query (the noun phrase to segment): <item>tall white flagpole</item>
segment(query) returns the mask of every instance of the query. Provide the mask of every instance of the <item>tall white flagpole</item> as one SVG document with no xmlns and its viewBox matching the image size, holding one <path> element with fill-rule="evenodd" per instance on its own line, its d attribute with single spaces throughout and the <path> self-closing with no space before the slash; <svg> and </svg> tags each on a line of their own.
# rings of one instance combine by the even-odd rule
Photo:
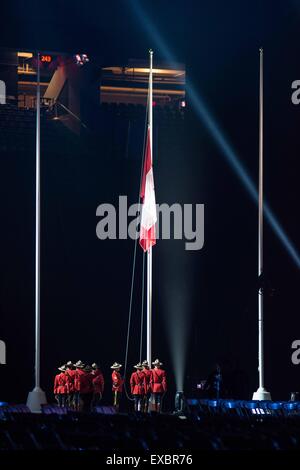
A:
<svg viewBox="0 0 300 470">
<path fill-rule="evenodd" d="M 40 52 L 37 55 L 37 69 L 36 102 L 36 215 L 35 238 L 35 388 L 28 394 L 27 405 L 32 412 L 41 412 L 41 405 L 46 403 L 46 395 L 40 387 Z"/>
<path fill-rule="evenodd" d="M 259 93 L 259 173 L 258 218 L 258 275 L 259 279 L 258 294 L 258 360 L 259 382 L 259 388 L 253 395 L 253 400 L 271 400 L 271 395 L 264 387 L 264 324 L 263 297 L 264 293 L 261 281 L 263 274 L 263 49 L 260 47 L 260 70 Z"/>
<path fill-rule="evenodd" d="M 151 246 L 147 252 L 147 360 L 151 368 L 152 361 L 152 248 Z M 150 49 L 149 53 L 150 57 L 149 84 L 149 104 L 148 102 L 149 110 L 149 129 L 150 139 L 151 159 L 153 159 L 153 51 Z"/>
</svg>

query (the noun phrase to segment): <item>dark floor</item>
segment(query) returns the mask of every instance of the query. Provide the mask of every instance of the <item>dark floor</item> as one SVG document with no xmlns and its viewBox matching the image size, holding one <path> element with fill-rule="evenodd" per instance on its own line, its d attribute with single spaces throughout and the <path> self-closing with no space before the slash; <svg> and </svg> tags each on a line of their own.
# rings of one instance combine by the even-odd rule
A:
<svg viewBox="0 0 300 470">
<path fill-rule="evenodd" d="M 5 407 L 0 408 L 0 450 L 37 450 L 58 451 L 62 450 L 116 452 L 155 452 L 168 450 L 177 452 L 223 450 L 231 451 L 252 450 L 300 450 L 300 402 L 244 402 L 224 400 L 204 400 L 198 401 L 188 400 L 189 404 L 182 413 L 141 415 L 142 414 L 114 414 L 112 409 L 108 407 L 99 408 L 95 413 L 76 413 L 47 405 L 40 414 L 29 413 L 25 406 Z"/>
</svg>

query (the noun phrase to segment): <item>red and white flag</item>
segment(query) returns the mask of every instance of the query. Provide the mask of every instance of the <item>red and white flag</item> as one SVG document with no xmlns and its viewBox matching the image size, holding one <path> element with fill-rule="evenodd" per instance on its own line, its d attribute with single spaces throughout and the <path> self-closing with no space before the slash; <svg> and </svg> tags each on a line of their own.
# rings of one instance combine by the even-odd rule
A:
<svg viewBox="0 0 300 470">
<path fill-rule="evenodd" d="M 139 242 L 144 251 L 147 251 L 156 244 L 156 239 L 155 226 L 157 219 L 156 205 L 153 174 L 152 161 L 152 155 L 150 139 L 150 130 L 148 127 L 147 137 L 145 157 L 142 180 L 140 196 L 142 199 L 142 205 L 140 231 L 140 238 Z"/>
</svg>

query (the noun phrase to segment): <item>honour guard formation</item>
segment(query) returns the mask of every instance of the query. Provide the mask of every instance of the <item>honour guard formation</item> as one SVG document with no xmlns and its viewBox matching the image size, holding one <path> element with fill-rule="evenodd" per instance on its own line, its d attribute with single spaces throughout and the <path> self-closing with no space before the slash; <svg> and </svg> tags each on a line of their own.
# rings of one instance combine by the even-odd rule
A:
<svg viewBox="0 0 300 470">
<path fill-rule="evenodd" d="M 54 395 L 57 402 L 60 407 L 67 407 L 75 411 L 91 411 L 101 404 L 104 388 L 104 376 L 98 364 L 94 363 L 90 366 L 79 360 L 75 363 L 69 361 L 64 365 L 60 366 L 54 380 Z M 162 364 L 157 358 L 152 364 L 153 368 L 151 370 L 148 361 L 140 362 L 136 364 L 130 378 L 130 389 L 134 403 L 134 411 L 146 413 L 152 411 L 161 413 L 162 399 L 167 390 L 166 372 L 162 368 Z M 120 400 L 126 380 L 121 375 L 122 364 L 116 362 L 111 366 L 112 372 L 111 376 L 112 384 L 112 404 L 116 411 L 119 412 Z"/>
<path fill-rule="evenodd" d="M 61 372 L 55 376 L 54 383 L 54 395 L 59 406 L 64 407 L 68 407 L 76 411 L 88 411 L 98 405 L 102 397 L 104 386 L 104 378 L 99 366 L 94 362 L 91 367 L 79 361 L 74 364 L 70 361 L 57 369 Z"/>
</svg>

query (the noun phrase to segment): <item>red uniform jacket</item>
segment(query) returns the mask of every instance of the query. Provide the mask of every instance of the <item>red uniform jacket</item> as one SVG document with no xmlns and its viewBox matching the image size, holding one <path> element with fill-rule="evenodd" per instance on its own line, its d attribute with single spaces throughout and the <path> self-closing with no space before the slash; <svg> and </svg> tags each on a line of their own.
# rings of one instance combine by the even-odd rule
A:
<svg viewBox="0 0 300 470">
<path fill-rule="evenodd" d="M 123 382 L 124 382 L 123 379 L 118 371 L 114 370 L 112 373 L 112 391 L 122 392 Z"/>
<path fill-rule="evenodd" d="M 75 382 L 75 390 L 80 393 L 85 394 L 94 392 L 93 391 L 93 385 L 92 383 L 93 377 L 91 373 L 88 373 L 80 369 L 76 369 Z"/>
<path fill-rule="evenodd" d="M 104 386 L 104 378 L 102 372 L 98 369 L 96 369 L 93 374 L 93 389 L 94 393 L 99 393 L 103 394 Z"/>
<path fill-rule="evenodd" d="M 146 388 L 146 392 L 147 394 L 150 390 L 150 383 L 151 377 L 152 373 L 151 375 L 151 370 L 149 369 L 143 369 L 143 372 L 145 376 Z"/>
<path fill-rule="evenodd" d="M 71 369 L 67 369 L 66 373 L 65 371 L 66 379 L 67 393 L 74 393 L 75 391 L 75 382 L 76 370 Z"/>
<path fill-rule="evenodd" d="M 63 371 L 55 376 L 54 385 L 54 394 L 63 394 L 67 393 L 66 378 L 65 374 Z"/>
<path fill-rule="evenodd" d="M 150 381 L 151 391 L 154 393 L 162 393 L 166 392 L 167 388 L 166 375 L 165 371 L 161 369 L 152 369 L 151 372 L 151 377 Z"/>
<path fill-rule="evenodd" d="M 130 380 L 131 392 L 134 395 L 144 395 L 146 392 L 146 378 L 144 372 L 142 371 L 137 370 L 137 371 L 132 373 Z"/>
</svg>

